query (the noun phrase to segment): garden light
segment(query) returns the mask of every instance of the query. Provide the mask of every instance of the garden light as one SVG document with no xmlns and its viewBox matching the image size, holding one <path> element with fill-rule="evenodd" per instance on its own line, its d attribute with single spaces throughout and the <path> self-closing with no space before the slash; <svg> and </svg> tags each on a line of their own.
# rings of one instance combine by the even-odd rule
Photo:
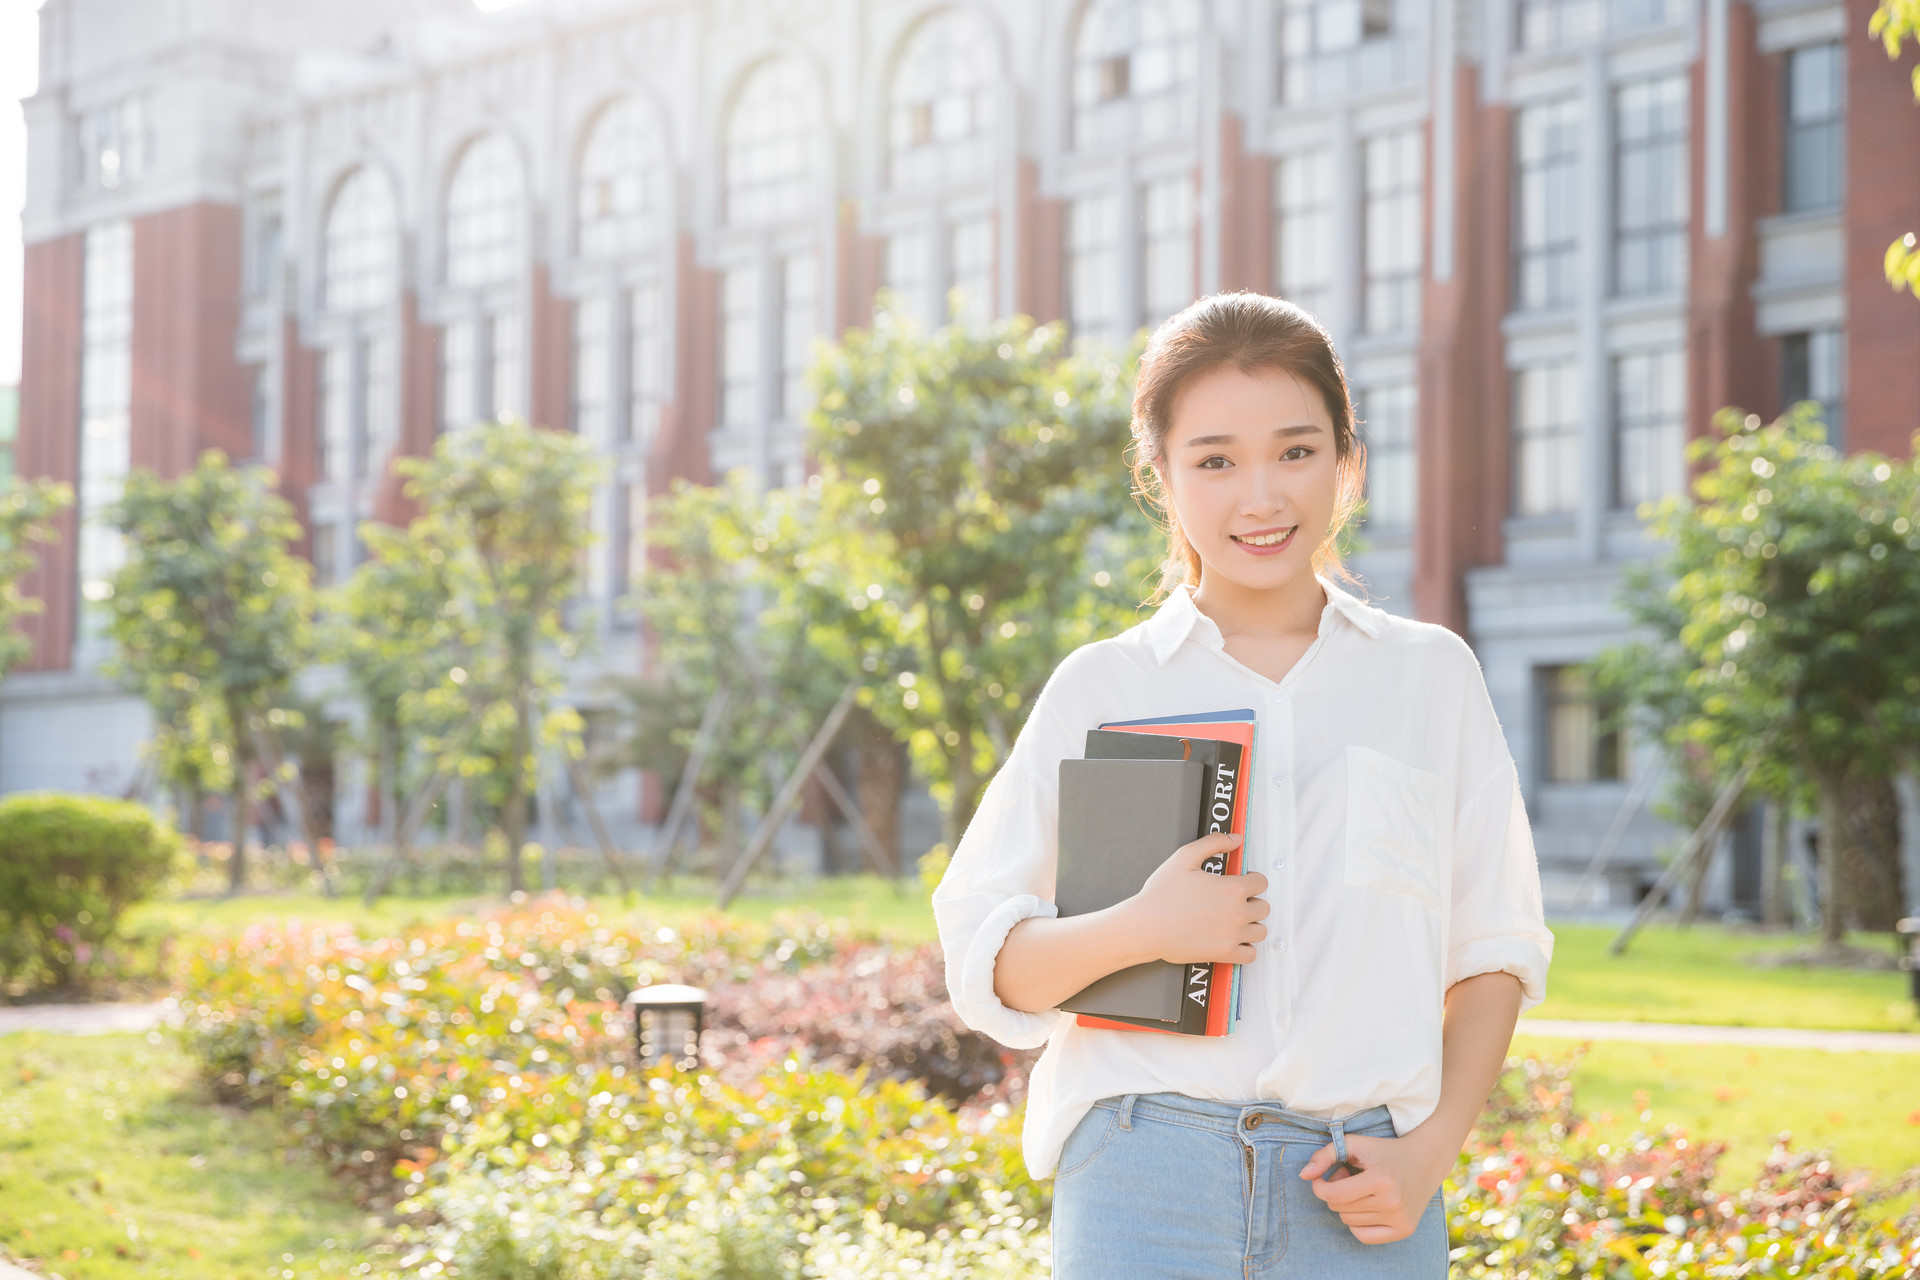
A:
<svg viewBox="0 0 1920 1280">
<path fill-rule="evenodd" d="M 626 1003 L 634 1009 L 635 1031 L 639 1058 L 642 1066 L 653 1066 L 666 1059 L 683 1069 L 699 1065 L 699 1037 L 703 1029 L 707 993 L 699 988 L 675 983 L 643 987 L 628 996 Z"/>
</svg>

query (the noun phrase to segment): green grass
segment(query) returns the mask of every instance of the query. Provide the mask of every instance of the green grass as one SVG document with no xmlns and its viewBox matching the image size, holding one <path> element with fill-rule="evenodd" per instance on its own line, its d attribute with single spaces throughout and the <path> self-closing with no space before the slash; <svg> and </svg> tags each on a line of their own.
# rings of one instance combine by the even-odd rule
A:
<svg viewBox="0 0 1920 1280">
<path fill-rule="evenodd" d="M 1664 925 L 1643 930 L 1622 957 L 1609 956 L 1605 949 L 1617 930 L 1606 925 L 1555 925 L 1556 944 L 1546 1000 L 1530 1013 L 1547 1018 L 1693 1023 L 1840 1030 L 1920 1031 L 1905 974 L 1894 971 L 1754 965 L 1748 958 L 1761 953 L 1800 950 L 1813 944 L 1808 935 L 1768 934 L 1699 926 L 1688 930 Z M 1891 950 L 1885 935 L 1853 935 L 1856 946 Z"/>
<path fill-rule="evenodd" d="M 74 1280 L 133 1280 L 144 1277 L 219 1280 L 289 1275 L 305 1280 L 343 1276 L 362 1257 L 372 1237 L 367 1220 L 319 1165 L 298 1148 L 289 1149 L 276 1117 L 219 1106 L 197 1088 L 189 1060 L 170 1037 L 158 1035 L 56 1036 L 30 1032 L 0 1036 L 0 1256 L 38 1260 L 46 1271 Z"/>
<path fill-rule="evenodd" d="M 1749 1183 L 1780 1133 L 1790 1132 L 1795 1150 L 1830 1148 L 1842 1167 L 1869 1169 L 1884 1180 L 1920 1164 L 1920 1057 L 1907 1054 L 1761 1049 L 1723 1045 L 1657 1045 L 1615 1041 L 1592 1043 L 1574 1076 L 1574 1105 L 1604 1136 L 1614 1141 L 1676 1123 L 1694 1139 L 1726 1142 L 1718 1183 L 1726 1189 Z M 1575 1046 L 1570 1040 L 1520 1036 L 1513 1052 L 1563 1059 Z"/>
</svg>

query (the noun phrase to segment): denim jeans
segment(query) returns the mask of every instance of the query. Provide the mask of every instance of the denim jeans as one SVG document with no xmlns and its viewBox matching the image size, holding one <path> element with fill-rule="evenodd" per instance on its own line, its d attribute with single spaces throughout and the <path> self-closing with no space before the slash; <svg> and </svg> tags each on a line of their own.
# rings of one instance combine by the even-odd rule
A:
<svg viewBox="0 0 1920 1280">
<path fill-rule="evenodd" d="M 1449 1244 L 1443 1199 L 1436 1193 L 1411 1237 L 1387 1245 L 1362 1244 L 1298 1175 L 1313 1153 L 1339 1135 L 1396 1136 L 1387 1108 L 1376 1107 L 1335 1123 L 1296 1114 L 1273 1102 L 1232 1103 L 1194 1099 L 1176 1092 L 1103 1098 L 1077 1125 L 1064 1145 L 1054 1183 L 1052 1228 L 1054 1280 L 1267 1280 L 1375 1278 L 1382 1280 L 1446 1280 Z"/>
</svg>

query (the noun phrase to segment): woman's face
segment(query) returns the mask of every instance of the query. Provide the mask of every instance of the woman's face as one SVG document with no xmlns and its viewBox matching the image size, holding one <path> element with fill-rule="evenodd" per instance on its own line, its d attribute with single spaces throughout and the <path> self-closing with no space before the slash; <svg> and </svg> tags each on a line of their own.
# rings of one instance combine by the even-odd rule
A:
<svg viewBox="0 0 1920 1280">
<path fill-rule="evenodd" d="M 1268 369 L 1247 373 L 1227 364 L 1192 377 L 1174 396 L 1161 468 L 1163 481 L 1181 526 L 1199 556 L 1206 580 L 1224 579 L 1250 591 L 1272 590 L 1312 572 L 1312 557 L 1328 535 L 1339 489 L 1333 421 L 1321 397 L 1305 382 L 1284 370 Z"/>
</svg>

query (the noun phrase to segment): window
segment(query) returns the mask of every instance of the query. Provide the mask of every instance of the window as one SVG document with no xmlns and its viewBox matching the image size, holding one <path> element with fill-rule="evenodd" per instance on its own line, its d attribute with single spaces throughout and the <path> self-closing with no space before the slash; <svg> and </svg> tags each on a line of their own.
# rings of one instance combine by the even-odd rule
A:
<svg viewBox="0 0 1920 1280">
<path fill-rule="evenodd" d="M 1613 404 L 1615 419 L 1615 502 L 1626 509 L 1684 491 L 1685 483 L 1685 353 L 1677 349 L 1620 355 L 1613 360 Z"/>
<path fill-rule="evenodd" d="M 1194 185 L 1191 176 L 1146 185 L 1142 193 L 1144 221 L 1142 282 L 1145 322 L 1150 328 L 1194 301 L 1195 293 Z"/>
<path fill-rule="evenodd" d="M 1419 130 L 1408 130 L 1366 139 L 1363 145 L 1364 185 L 1363 316 L 1365 331 L 1377 334 L 1409 331 L 1417 326 L 1421 283 L 1423 211 L 1423 140 Z"/>
<path fill-rule="evenodd" d="M 351 349 L 342 345 L 319 354 L 319 393 L 316 474 L 322 482 L 336 482 L 346 479 L 349 463 L 353 417 Z"/>
<path fill-rule="evenodd" d="M 1070 328 L 1077 341 L 1117 341 L 1120 327 L 1118 287 L 1119 218 L 1117 197 L 1101 194 L 1070 202 L 1067 213 L 1067 311 Z"/>
<path fill-rule="evenodd" d="M 489 417 L 500 420 L 526 417 L 524 341 L 519 313 L 510 311 L 488 316 L 489 340 L 488 345 L 490 401 L 483 409 Z"/>
<path fill-rule="evenodd" d="M 1686 77 L 1673 75 L 1622 86 L 1614 93 L 1615 167 L 1615 203 L 1614 292 L 1628 296 L 1678 291 L 1685 282 L 1689 208 L 1688 97 Z"/>
<path fill-rule="evenodd" d="M 462 319 L 449 324 L 444 329 L 441 346 L 441 429 L 447 432 L 462 429 L 479 420 L 481 413 L 475 396 L 478 365 L 477 325 L 473 319 Z"/>
<path fill-rule="evenodd" d="M 655 188 L 658 174 L 650 124 L 641 102 L 623 98 L 603 108 L 595 118 L 581 154 L 576 216 L 576 242 L 580 255 L 591 258 L 615 258 L 634 254 L 646 247 L 661 198 Z"/>
<path fill-rule="evenodd" d="M 1624 746 L 1619 729 L 1607 727 L 1616 709 L 1596 697 L 1590 677 L 1584 667 L 1568 665 L 1536 669 L 1544 708 L 1544 780 L 1550 783 L 1578 783 L 1621 780 L 1624 776 Z"/>
<path fill-rule="evenodd" d="M 1517 371 L 1513 376 L 1515 512 L 1523 517 L 1570 513 L 1578 503 L 1580 392 L 1577 364 L 1570 360 L 1538 365 Z"/>
<path fill-rule="evenodd" d="M 459 160 L 448 188 L 446 227 L 446 280 L 455 286 L 480 286 L 515 279 L 525 259 L 522 243 L 523 221 L 523 182 L 519 158 L 511 142 L 499 133 L 483 135 L 466 146 Z"/>
<path fill-rule="evenodd" d="M 1367 484 L 1367 526 L 1385 530 L 1411 529 L 1417 510 L 1416 389 L 1410 381 L 1365 388 L 1360 395 L 1361 436 L 1366 448 Z"/>
<path fill-rule="evenodd" d="M 1332 192 L 1329 155 L 1324 150 L 1280 156 L 1275 168 L 1274 286 L 1278 295 L 1321 317 L 1330 299 L 1332 256 L 1331 240 Z"/>
<path fill-rule="evenodd" d="M 885 286 L 895 295 L 895 304 L 905 314 L 924 321 L 929 318 L 927 297 L 932 273 L 930 240 L 924 232 L 910 231 L 889 237 L 885 245 L 883 269 Z"/>
<path fill-rule="evenodd" d="M 1313 98 L 1313 71 L 1317 57 L 1350 49 L 1366 40 L 1385 36 L 1391 32 L 1392 0 L 1277 0 L 1275 18 L 1279 63 L 1278 89 L 1280 101 L 1289 104 L 1305 103 Z"/>
<path fill-rule="evenodd" d="M 991 216 L 956 222 L 949 230 L 951 291 L 957 291 L 957 302 L 950 302 L 952 319 L 970 326 L 983 325 L 996 314 L 994 273 L 995 259 L 995 227 Z"/>
<path fill-rule="evenodd" d="M 1787 212 L 1803 212 L 1839 207 L 1843 197 L 1845 144 L 1845 74 L 1843 49 L 1838 42 L 1793 49 L 1787 54 L 1785 84 L 1786 114 L 1783 205 Z"/>
<path fill-rule="evenodd" d="M 1072 87 L 1072 142 L 1078 148 L 1147 143 L 1189 135 L 1194 125 L 1198 51 L 1193 0 L 1093 0 L 1082 16 L 1076 40 Z"/>
<path fill-rule="evenodd" d="M 573 329 L 573 431 L 585 441 L 596 447 L 604 448 L 610 440 L 609 422 L 612 343 L 612 319 L 610 301 L 603 295 L 594 295 L 579 301 L 576 306 Z"/>
<path fill-rule="evenodd" d="M 813 345 L 818 332 L 818 297 L 816 260 L 812 254 L 795 254 L 782 262 L 781 389 L 781 414 L 787 421 L 797 421 L 811 408 L 811 394 L 804 381 L 813 357 Z"/>
<path fill-rule="evenodd" d="M 628 343 L 627 418 L 620 442 L 648 444 L 652 441 L 665 397 L 666 337 L 662 293 L 658 283 L 646 283 L 631 289 L 627 295 Z"/>
<path fill-rule="evenodd" d="M 268 458 L 272 440 L 273 423 L 272 418 L 273 395 L 271 381 L 271 365 L 261 364 L 251 366 L 249 383 L 250 459 L 254 461 L 264 461 Z"/>
<path fill-rule="evenodd" d="M 1516 120 L 1514 238 L 1515 243 L 1514 302 L 1518 309 L 1570 306 L 1575 297 L 1578 241 L 1578 163 L 1580 116 L 1577 99 L 1567 98 L 1522 107 Z"/>
<path fill-rule="evenodd" d="M 81 112 L 76 125 L 79 150 L 79 186 L 92 189 L 112 190 L 149 169 L 153 159 L 154 142 L 149 113 L 144 95 L 130 95 L 110 104 Z"/>
<path fill-rule="evenodd" d="M 983 20 L 967 10 L 944 9 L 920 24 L 909 39 L 895 70 L 889 128 L 891 182 L 896 186 L 951 185 L 980 181 L 988 176 L 998 104 L 993 37 Z"/>
<path fill-rule="evenodd" d="M 1814 401 L 1819 404 L 1831 444 L 1840 446 L 1844 438 L 1844 332 L 1837 328 L 1824 328 L 1781 336 L 1782 404 L 1788 406 L 1804 401 Z"/>
<path fill-rule="evenodd" d="M 736 99 L 727 123 L 724 166 L 726 220 L 734 225 L 754 225 L 802 218 L 814 211 L 815 179 L 811 162 L 812 141 L 818 134 L 815 92 L 801 61 L 783 56 L 764 63 L 749 74 Z"/>
<path fill-rule="evenodd" d="M 104 508 L 119 500 L 130 465 L 131 347 L 133 289 L 133 237 L 131 223 L 120 221 L 94 226 L 86 232 L 84 248 L 78 506 L 80 521 L 77 564 L 81 595 L 86 601 L 99 602 L 112 596 L 111 578 L 124 562 L 123 537 L 100 518 Z M 93 632 L 98 622 L 85 625 Z"/>
<path fill-rule="evenodd" d="M 387 336 L 374 336 L 361 341 L 362 393 L 356 473 L 363 477 L 381 475 L 391 452 L 398 445 L 397 381 L 395 363 L 395 343 Z"/>
<path fill-rule="evenodd" d="M 632 483 L 625 486 L 621 513 L 622 529 L 621 548 L 623 552 L 626 591 L 630 594 L 637 594 L 643 580 L 646 562 L 645 518 L 647 509 L 647 492 L 643 483 Z"/>
<path fill-rule="evenodd" d="M 337 549 L 338 537 L 337 526 L 330 522 L 316 522 L 312 527 L 310 542 L 315 585 L 323 587 L 333 585 L 337 580 Z"/>
<path fill-rule="evenodd" d="M 759 421 L 758 384 L 760 361 L 760 289 L 758 272 L 752 268 L 739 268 L 725 272 L 721 287 L 720 343 L 721 371 L 720 422 L 723 427 L 751 427 Z"/>
<path fill-rule="evenodd" d="M 364 165 L 350 173 L 336 191 L 327 217 L 322 268 L 322 305 L 333 313 L 369 310 L 392 302 L 398 291 L 397 259 L 398 229 L 391 188 L 383 173 Z"/>
<path fill-rule="evenodd" d="M 255 213 L 247 268 L 248 272 L 247 291 L 252 296 L 266 295 L 274 290 L 281 270 L 282 220 L 276 202 L 258 209 Z"/>
</svg>

